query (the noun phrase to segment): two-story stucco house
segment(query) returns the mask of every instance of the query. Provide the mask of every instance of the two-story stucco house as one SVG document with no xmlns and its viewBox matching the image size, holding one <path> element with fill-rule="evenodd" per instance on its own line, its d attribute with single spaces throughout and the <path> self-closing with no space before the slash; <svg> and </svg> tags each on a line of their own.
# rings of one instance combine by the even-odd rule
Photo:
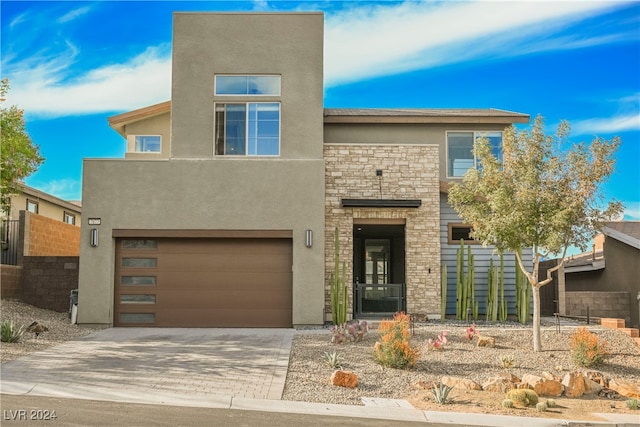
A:
<svg viewBox="0 0 640 427">
<path fill-rule="evenodd" d="M 83 182 L 83 210 L 88 226 L 82 228 L 78 323 L 126 326 L 217 327 L 285 327 L 322 324 L 330 318 L 329 283 L 334 261 L 334 229 L 340 232 L 340 259 L 345 262 L 348 283 L 354 287 L 349 299 L 349 315 L 360 318 L 392 314 L 399 309 L 432 316 L 440 313 L 440 265 L 455 262 L 456 243 L 470 232 L 446 203 L 447 181 L 458 179 L 475 163 L 472 151 L 474 140 L 481 135 L 489 136 L 499 150 L 502 129 L 514 123 L 528 123 L 528 115 L 492 109 L 464 110 L 415 110 L 323 109 L 323 15 L 319 13 L 253 14 L 239 13 L 178 13 L 174 15 L 171 101 L 111 117 L 108 124 L 128 141 L 125 159 L 85 159 Z M 451 278 L 452 302 L 455 308 L 455 284 Z M 490 257 L 491 248 L 478 250 Z"/>
</svg>

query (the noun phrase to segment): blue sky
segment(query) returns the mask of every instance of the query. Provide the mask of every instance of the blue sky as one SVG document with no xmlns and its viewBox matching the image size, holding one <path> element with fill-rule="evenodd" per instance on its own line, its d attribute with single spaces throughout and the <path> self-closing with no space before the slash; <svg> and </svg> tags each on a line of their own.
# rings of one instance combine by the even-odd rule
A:
<svg viewBox="0 0 640 427">
<path fill-rule="evenodd" d="M 571 123 L 574 141 L 591 141 L 595 135 L 608 139 L 617 134 L 622 140 L 615 174 L 604 187 L 606 198 L 620 200 L 626 205 L 625 219 L 640 219 L 640 2 L 546 1 L 491 2 L 339 1 L 165 1 L 42 2 L 1 1 L 1 74 L 12 82 L 8 102 L 25 109 L 28 132 L 47 161 L 25 183 L 70 201 L 80 199 L 82 158 L 124 157 L 125 141 L 107 125 L 107 117 L 170 99 L 172 11 L 323 11 L 325 15 L 325 107 L 497 108 L 544 116 L 550 132 L 564 119 Z"/>
</svg>

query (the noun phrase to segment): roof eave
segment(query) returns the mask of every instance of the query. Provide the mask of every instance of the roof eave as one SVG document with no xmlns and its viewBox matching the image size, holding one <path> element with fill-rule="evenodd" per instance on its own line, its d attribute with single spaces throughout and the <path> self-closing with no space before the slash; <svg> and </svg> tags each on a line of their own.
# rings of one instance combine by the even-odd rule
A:
<svg viewBox="0 0 640 427">
<path fill-rule="evenodd" d="M 113 116 L 107 118 L 110 127 L 123 136 L 126 137 L 125 126 L 131 123 L 166 113 L 171 111 L 171 101 L 166 101 L 161 103 L 138 109 Z"/>
<path fill-rule="evenodd" d="M 509 125 L 515 123 L 529 123 L 529 115 L 505 116 L 452 116 L 448 115 L 428 116 L 376 116 L 354 115 L 328 115 L 324 117 L 324 123 L 340 123 L 363 124 L 417 124 L 440 123 L 457 123 L 480 124 L 502 124 Z"/>
</svg>

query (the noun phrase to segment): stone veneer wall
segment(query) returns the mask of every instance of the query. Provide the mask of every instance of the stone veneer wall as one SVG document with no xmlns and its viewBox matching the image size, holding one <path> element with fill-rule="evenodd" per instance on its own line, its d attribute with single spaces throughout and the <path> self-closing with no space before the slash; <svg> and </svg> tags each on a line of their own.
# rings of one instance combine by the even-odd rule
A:
<svg viewBox="0 0 640 427">
<path fill-rule="evenodd" d="M 325 144 L 324 151 L 326 176 L 325 287 L 325 317 L 330 320 L 330 276 L 334 269 L 334 229 L 338 227 L 340 238 L 340 259 L 345 262 L 348 284 L 353 284 L 353 223 L 405 223 L 406 276 L 407 294 L 407 312 L 411 314 L 427 314 L 435 317 L 439 316 L 441 294 L 440 285 L 439 172 L 439 153 L 437 145 L 399 145 Z M 361 199 L 421 199 L 422 205 L 418 208 L 341 208 L 342 198 Z M 352 313 L 352 291 L 349 295 L 349 313 Z M 375 176 L 377 168 L 383 171 L 382 177 Z"/>
</svg>

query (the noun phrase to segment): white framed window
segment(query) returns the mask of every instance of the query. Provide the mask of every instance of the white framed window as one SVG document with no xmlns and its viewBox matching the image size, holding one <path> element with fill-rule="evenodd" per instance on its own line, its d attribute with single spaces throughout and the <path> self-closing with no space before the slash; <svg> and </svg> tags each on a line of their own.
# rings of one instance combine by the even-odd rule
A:
<svg viewBox="0 0 640 427">
<path fill-rule="evenodd" d="M 75 215 L 75 214 L 65 211 L 64 210 L 63 217 L 63 222 L 64 222 L 68 224 L 75 225 L 76 220 Z"/>
<path fill-rule="evenodd" d="M 281 76 L 277 75 L 216 75 L 214 78 L 214 95 L 235 95 L 268 96 L 280 96 L 281 84 Z"/>
<path fill-rule="evenodd" d="M 162 139 L 160 135 L 133 135 L 133 152 L 142 153 L 161 153 L 161 145 Z"/>
<path fill-rule="evenodd" d="M 215 103 L 215 155 L 258 156 L 279 156 L 280 150 L 280 102 L 266 102 L 262 103 L 252 102 L 244 103 Z"/>
<path fill-rule="evenodd" d="M 454 178 L 459 178 L 463 177 L 467 170 L 473 167 L 480 167 L 479 161 L 474 155 L 474 143 L 483 136 L 488 139 L 494 156 L 502 161 L 502 132 L 498 131 L 447 131 L 447 177 Z"/>
<path fill-rule="evenodd" d="M 36 201 L 29 199 L 27 199 L 26 204 L 26 210 L 29 212 L 36 213 L 36 215 L 39 211 L 39 203 Z"/>
</svg>

